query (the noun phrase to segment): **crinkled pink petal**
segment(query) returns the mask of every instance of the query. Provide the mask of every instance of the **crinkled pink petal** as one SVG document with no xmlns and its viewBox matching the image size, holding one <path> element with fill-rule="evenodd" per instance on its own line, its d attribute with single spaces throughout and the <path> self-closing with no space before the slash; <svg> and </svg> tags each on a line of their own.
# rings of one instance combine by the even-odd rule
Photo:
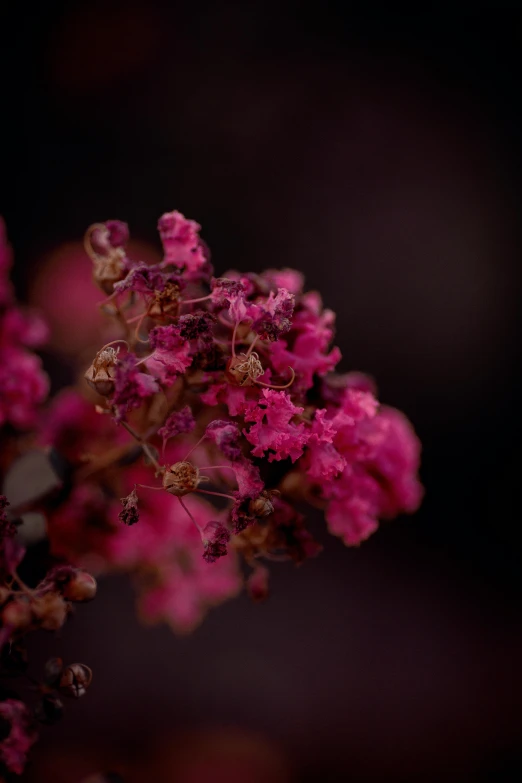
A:
<svg viewBox="0 0 522 783">
<path fill-rule="evenodd" d="M 197 273 L 205 266 L 206 260 L 203 248 L 199 236 L 200 226 L 197 222 L 185 218 L 180 212 L 176 210 L 165 214 L 159 219 L 158 228 L 164 250 L 164 256 L 163 265 L 172 265 L 179 268 L 184 268 L 190 273 Z"/>
</svg>

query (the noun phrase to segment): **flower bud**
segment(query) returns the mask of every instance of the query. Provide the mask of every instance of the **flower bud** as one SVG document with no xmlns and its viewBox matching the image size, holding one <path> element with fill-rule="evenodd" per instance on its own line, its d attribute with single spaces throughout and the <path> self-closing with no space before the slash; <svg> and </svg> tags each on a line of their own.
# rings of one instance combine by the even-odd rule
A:
<svg viewBox="0 0 522 783">
<path fill-rule="evenodd" d="M 68 605 L 61 595 L 55 592 L 49 592 L 33 600 L 31 604 L 33 615 L 39 623 L 42 629 L 52 631 L 60 629 L 65 622 L 68 610 Z"/>
<path fill-rule="evenodd" d="M 13 630 L 21 630 L 25 629 L 31 624 L 32 618 L 31 608 L 26 598 L 20 597 L 9 602 L 4 608 L 2 612 L 2 625 L 13 627 Z"/>
<path fill-rule="evenodd" d="M 95 578 L 86 571 L 78 571 L 62 589 L 62 595 L 68 600 L 75 602 L 86 602 L 94 599 L 97 591 L 97 583 Z"/>
<path fill-rule="evenodd" d="M 274 512 L 274 507 L 270 497 L 275 494 L 280 494 L 276 491 L 263 491 L 258 497 L 250 501 L 249 506 L 249 512 L 254 516 L 260 518 L 266 517 Z"/>
<path fill-rule="evenodd" d="M 83 664 L 75 663 L 66 667 L 62 675 L 59 686 L 64 695 L 75 698 L 79 698 L 85 694 L 92 681 L 92 672 L 90 668 Z"/>
<path fill-rule="evenodd" d="M 115 380 L 115 367 L 117 363 L 117 351 L 110 346 L 101 350 L 96 356 L 91 365 L 86 372 L 84 376 L 88 384 L 99 394 L 103 396 L 110 396 L 114 392 Z"/>
</svg>

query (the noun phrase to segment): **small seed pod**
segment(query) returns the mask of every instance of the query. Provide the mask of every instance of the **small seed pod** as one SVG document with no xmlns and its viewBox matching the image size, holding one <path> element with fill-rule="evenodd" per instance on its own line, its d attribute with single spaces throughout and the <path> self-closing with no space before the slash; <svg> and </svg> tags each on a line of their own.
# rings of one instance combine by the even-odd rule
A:
<svg viewBox="0 0 522 783">
<path fill-rule="evenodd" d="M 97 285 L 108 295 L 113 293 L 115 283 L 121 280 L 126 276 L 125 265 L 125 253 L 123 247 L 114 247 L 110 240 L 110 232 L 105 224 L 94 224 L 87 231 L 84 238 L 84 246 L 93 263 L 93 277 Z"/>
<path fill-rule="evenodd" d="M 260 518 L 266 517 L 274 512 L 274 507 L 271 498 L 274 495 L 279 495 L 280 493 L 275 490 L 273 491 L 264 491 L 256 498 L 250 501 L 249 506 L 249 512 L 254 516 Z"/>
<path fill-rule="evenodd" d="M 179 497 L 183 496 L 195 490 L 200 482 L 199 471 L 195 466 L 188 462 L 178 462 L 171 466 L 163 475 L 163 486 L 169 493 Z"/>
<path fill-rule="evenodd" d="M 24 630 L 32 623 L 32 616 L 31 607 L 28 601 L 24 596 L 13 600 L 6 604 L 2 612 L 2 625 L 11 627 L 15 630 Z"/>
<path fill-rule="evenodd" d="M 64 711 L 64 706 L 62 700 L 55 694 L 51 693 L 49 694 L 45 694 L 41 700 L 35 705 L 35 718 L 41 723 L 49 725 L 55 724 L 62 718 Z"/>
<path fill-rule="evenodd" d="M 46 661 L 44 669 L 44 682 L 50 686 L 57 686 L 61 678 L 64 668 L 62 659 L 54 656 Z"/>
<path fill-rule="evenodd" d="M 44 630 L 54 631 L 59 629 L 64 625 L 67 615 L 69 606 L 60 594 L 53 592 L 49 592 L 35 599 L 31 603 L 31 607 L 34 618 L 39 622 L 40 627 Z"/>
<path fill-rule="evenodd" d="M 114 393 L 115 377 L 115 367 L 117 363 L 117 351 L 110 346 L 101 350 L 96 356 L 91 365 L 86 372 L 84 376 L 88 384 L 99 394 L 103 396 L 109 396 Z"/>
<path fill-rule="evenodd" d="M 79 698 L 85 694 L 92 681 L 92 672 L 90 668 L 83 664 L 75 663 L 66 667 L 62 675 L 59 686 L 60 690 L 63 694 L 73 698 Z"/>
<path fill-rule="evenodd" d="M 97 583 L 94 577 L 85 571 L 78 571 L 62 589 L 63 596 L 68 600 L 75 602 L 85 602 L 94 599 L 97 591 Z"/>
</svg>

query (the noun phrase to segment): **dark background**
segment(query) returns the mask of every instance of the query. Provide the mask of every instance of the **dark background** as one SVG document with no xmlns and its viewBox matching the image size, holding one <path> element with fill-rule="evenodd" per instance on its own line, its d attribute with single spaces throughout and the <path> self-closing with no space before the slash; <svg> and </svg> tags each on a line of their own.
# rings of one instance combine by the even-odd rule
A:
<svg viewBox="0 0 522 783">
<path fill-rule="evenodd" d="M 323 534 L 325 553 L 300 569 L 276 566 L 271 601 L 257 608 L 243 597 L 216 610 L 191 638 L 178 640 L 165 628 L 142 630 L 134 617 L 131 589 L 123 578 L 102 581 L 98 601 L 80 611 L 59 640 L 41 638 L 35 651 L 88 661 L 96 673 L 91 695 L 70 710 L 66 723 L 45 733 L 26 780 L 73 782 L 103 763 L 152 780 L 161 745 L 175 748 L 156 780 L 220 780 L 219 765 L 246 753 L 260 777 L 239 773 L 238 780 L 353 781 L 512 781 L 522 773 L 522 652 L 520 348 L 522 94 L 520 88 L 522 17 L 518 10 L 487 7 L 384 11 L 378 6 L 352 10 L 331 4 L 231 3 L 160 4 L 156 2 L 48 3 L 31 12 L 22 3 L 3 14 L 1 207 L 16 254 L 15 277 L 21 295 L 28 295 L 42 259 L 65 241 L 79 240 L 89 223 L 115 217 L 128 221 L 134 237 L 157 244 L 158 215 L 176 208 L 200 222 L 218 274 L 231 267 L 255 271 L 274 266 L 296 266 L 338 314 L 338 340 L 344 356 L 341 368 L 365 370 L 378 379 L 381 400 L 407 411 L 424 443 L 422 475 L 427 495 L 419 514 L 388 525 L 356 551 Z M 191 778 L 179 758 L 199 758 L 218 730 L 227 733 L 212 771 Z M 57 350 L 45 356 L 57 386 L 68 373 Z"/>
</svg>

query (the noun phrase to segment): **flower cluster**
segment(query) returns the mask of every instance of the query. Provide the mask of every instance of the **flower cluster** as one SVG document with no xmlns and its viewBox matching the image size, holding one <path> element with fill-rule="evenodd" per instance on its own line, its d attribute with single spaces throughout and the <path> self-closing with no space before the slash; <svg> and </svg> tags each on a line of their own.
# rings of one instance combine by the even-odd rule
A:
<svg viewBox="0 0 522 783">
<path fill-rule="evenodd" d="M 216 278 L 199 225 L 176 211 L 161 216 L 158 226 L 164 258 L 150 265 L 129 253 L 129 228 L 117 219 L 92 225 L 85 234 L 85 249 L 92 260 L 94 281 L 102 292 L 101 310 L 111 322 L 111 341 L 94 349 L 81 389 L 63 389 L 40 415 L 48 384 L 38 358 L 30 351 L 46 337 L 43 323 L 17 306 L 7 277 L 11 256 L 0 221 L 0 428 L 9 435 L 11 446 L 2 454 L 0 479 L 27 444 L 45 454 L 57 477 L 57 486 L 16 510 L 0 495 L 0 672 L 25 672 L 24 640 L 31 630 L 60 630 L 75 603 L 93 599 L 97 585 L 90 573 L 116 570 L 131 573 L 138 592 L 138 612 L 145 623 L 167 622 L 178 634 L 192 632 L 210 609 L 246 589 L 255 602 L 269 596 L 269 564 L 287 560 L 299 565 L 321 552 L 302 512 L 307 505 L 322 509 L 329 531 L 350 546 L 359 545 L 377 529 L 380 521 L 415 511 L 423 495 L 418 476 L 420 444 L 409 422 L 399 411 L 380 405 L 371 379 L 358 373 L 337 374 L 341 353 L 334 343 L 335 314 L 324 307 L 319 293 L 305 290 L 302 274 L 292 269 L 268 270 L 258 275 L 231 270 Z M 0 772 L 21 773 L 39 722 L 52 723 L 63 714 L 62 696 L 80 697 L 93 678 L 88 666 L 49 659 L 37 690 L 37 703 L 30 707 L 13 693 L 0 700 Z M 28 554 L 20 537 L 25 510 L 45 514 L 49 550 L 25 583 Z"/>
<path fill-rule="evenodd" d="M 27 634 L 37 630 L 56 631 L 62 628 L 75 603 L 91 600 L 96 592 L 96 582 L 90 573 L 45 555 L 27 569 L 26 549 L 20 532 L 24 527 L 24 513 L 36 510 L 44 498 L 35 499 L 27 487 L 27 501 L 13 509 L 4 494 L 0 494 L 0 779 L 9 773 L 22 774 L 28 751 L 36 739 L 38 723 L 51 723 L 60 718 L 63 711 L 60 695 L 77 696 L 82 694 L 73 685 L 80 679 L 87 688 L 92 676 L 88 668 L 81 664 L 58 668 L 55 664 L 52 678 L 48 666 L 41 682 L 26 673 L 28 663 L 25 645 Z M 2 446 L 0 457 L 0 488 L 11 469 L 16 470 L 17 459 L 27 448 L 31 449 L 35 426 L 41 423 L 41 407 L 47 395 L 48 379 L 43 372 L 40 359 L 30 349 L 39 346 L 46 338 L 46 327 L 39 317 L 20 308 L 17 304 L 7 276 L 11 261 L 11 254 L 5 238 L 4 225 L 0 218 L 0 435 Z M 18 689 L 23 688 L 25 678 L 31 683 L 32 706 L 19 696 Z M 16 684 L 17 690 L 4 688 L 4 678 L 9 678 L 10 686 Z M 31 574 L 28 585 L 21 576 L 25 570 Z"/>
<path fill-rule="evenodd" d="M 34 349 L 43 344 L 47 335 L 47 329 L 43 321 L 34 313 L 25 311 L 17 306 L 8 278 L 8 274 L 11 264 L 11 251 L 7 242 L 4 223 L 0 216 L 0 428 L 6 425 L 19 429 L 30 429 L 36 423 L 38 408 L 48 394 L 48 380 L 43 371 L 40 359 L 28 349 Z"/>
<path fill-rule="evenodd" d="M 290 269 L 243 274 L 233 270 L 215 278 L 208 249 L 199 236 L 200 226 L 177 212 L 161 216 L 158 227 L 164 250 L 163 261 L 153 266 L 129 257 L 126 248 L 128 228 L 117 220 L 93 225 L 86 234 L 86 248 L 94 263 L 94 279 L 106 296 L 102 309 L 122 327 L 121 338 L 99 348 L 85 374 L 90 400 L 71 393 L 57 400 L 51 415 L 47 443 L 63 453 L 60 443 L 68 437 L 68 462 L 72 489 L 67 501 L 47 515 L 52 551 L 87 567 L 96 555 L 99 568 L 127 569 L 137 578 L 140 614 L 147 622 L 168 621 L 177 632 L 192 631 L 209 607 L 237 593 L 244 583 L 256 601 L 268 595 L 268 568 L 261 563 L 289 559 L 299 564 L 320 551 L 295 504 L 304 502 L 323 509 L 329 530 L 349 545 L 358 545 L 376 530 L 380 521 L 417 508 L 423 493 L 417 476 L 421 447 L 408 420 L 399 411 L 379 405 L 371 380 L 357 373 L 339 374 L 334 371 L 342 355 L 333 344 L 335 314 L 324 307 L 318 292 L 305 292 L 302 274 Z"/>
</svg>

